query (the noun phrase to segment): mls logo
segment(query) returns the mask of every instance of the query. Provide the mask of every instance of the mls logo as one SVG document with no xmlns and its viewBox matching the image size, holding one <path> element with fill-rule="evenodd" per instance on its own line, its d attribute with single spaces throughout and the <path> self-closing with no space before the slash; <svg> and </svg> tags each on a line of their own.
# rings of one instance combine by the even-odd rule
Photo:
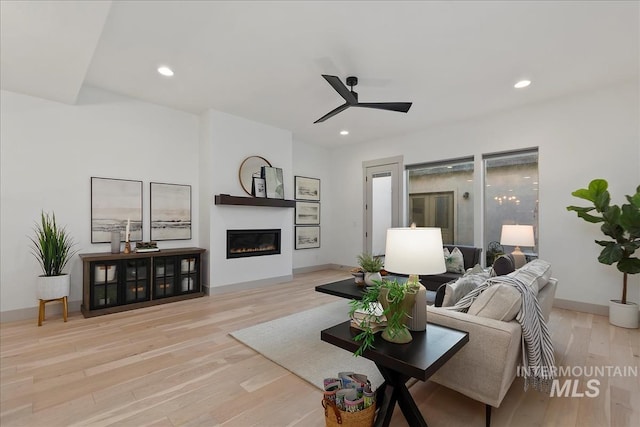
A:
<svg viewBox="0 0 640 427">
<path fill-rule="evenodd" d="M 599 396 L 599 391 L 600 381 L 597 379 L 591 379 L 586 382 L 587 390 L 583 392 L 579 391 L 579 379 L 564 379 L 562 386 L 559 379 L 554 379 L 552 385 L 550 393 L 550 397 L 587 397 L 591 398 Z"/>
</svg>

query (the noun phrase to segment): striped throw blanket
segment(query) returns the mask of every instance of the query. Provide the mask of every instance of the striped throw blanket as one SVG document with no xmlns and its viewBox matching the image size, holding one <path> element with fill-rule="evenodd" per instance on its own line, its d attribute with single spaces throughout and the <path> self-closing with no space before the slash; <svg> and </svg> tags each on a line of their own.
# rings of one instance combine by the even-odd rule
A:
<svg viewBox="0 0 640 427">
<path fill-rule="evenodd" d="M 522 304 L 521 309 L 516 318 L 522 329 L 522 360 L 525 383 L 524 387 L 526 392 L 530 384 L 535 390 L 549 392 L 556 368 L 552 340 L 536 296 L 531 288 L 516 278 L 508 276 L 499 276 L 487 280 L 481 285 L 463 297 L 453 306 L 444 308 L 456 311 L 466 312 L 479 295 L 490 286 L 500 283 L 510 285 L 516 288 L 522 294 Z"/>
</svg>

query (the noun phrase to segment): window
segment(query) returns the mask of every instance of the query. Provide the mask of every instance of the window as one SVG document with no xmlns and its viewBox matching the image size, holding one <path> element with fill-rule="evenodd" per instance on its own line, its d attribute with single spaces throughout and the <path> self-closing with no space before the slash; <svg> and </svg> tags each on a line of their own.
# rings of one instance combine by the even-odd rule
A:
<svg viewBox="0 0 640 427">
<path fill-rule="evenodd" d="M 500 241 L 502 225 L 533 225 L 534 229 L 535 245 L 531 247 L 521 247 L 522 252 L 530 259 L 537 256 L 538 238 L 538 149 L 531 150 L 483 156 L 484 170 L 484 246 L 487 252 L 487 265 L 491 265 L 493 261 L 493 249 L 497 248 Z M 514 246 L 504 246 L 504 252 L 509 253 L 514 250 Z"/>
<path fill-rule="evenodd" d="M 438 227 L 442 229 L 443 244 L 473 245 L 474 237 L 473 216 L 474 210 L 472 198 L 474 166 L 473 158 L 464 158 L 450 161 L 407 166 L 408 210 L 408 224 L 415 222 L 417 227 Z"/>
</svg>

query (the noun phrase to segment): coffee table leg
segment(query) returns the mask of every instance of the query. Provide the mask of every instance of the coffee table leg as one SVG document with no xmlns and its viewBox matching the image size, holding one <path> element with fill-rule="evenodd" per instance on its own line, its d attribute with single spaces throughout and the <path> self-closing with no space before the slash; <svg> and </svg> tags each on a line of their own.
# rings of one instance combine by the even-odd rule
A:
<svg viewBox="0 0 640 427">
<path fill-rule="evenodd" d="M 389 425 L 395 404 L 397 402 L 405 418 L 410 426 L 415 427 L 428 427 L 417 406 L 405 384 L 408 379 L 408 377 L 385 367 L 376 364 L 382 375 L 385 380 L 386 386 L 382 403 L 376 420 L 375 427 L 385 427 Z"/>
<path fill-rule="evenodd" d="M 382 394 L 378 391 L 377 396 L 378 402 L 380 402 L 378 413 L 375 422 L 374 427 L 389 427 L 393 412 L 397 399 L 397 394 L 394 386 L 385 381 L 385 383 L 380 387 L 384 387 Z"/>
</svg>

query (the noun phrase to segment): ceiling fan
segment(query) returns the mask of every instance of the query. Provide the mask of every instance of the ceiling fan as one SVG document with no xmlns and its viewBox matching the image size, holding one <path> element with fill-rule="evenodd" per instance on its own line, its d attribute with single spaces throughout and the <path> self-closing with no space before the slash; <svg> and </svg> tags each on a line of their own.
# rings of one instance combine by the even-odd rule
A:
<svg viewBox="0 0 640 427">
<path fill-rule="evenodd" d="M 343 84 L 339 77 L 328 75 L 322 75 L 333 88 L 344 98 L 346 102 L 315 121 L 314 124 L 317 123 L 322 122 L 328 119 L 350 107 L 359 107 L 370 108 L 394 111 L 406 113 L 408 112 L 412 104 L 411 102 L 392 102 L 370 103 L 358 103 L 358 94 L 353 91 L 353 87 L 357 85 L 358 81 L 357 77 L 351 76 L 346 79 L 346 84 L 352 88 L 350 90 Z"/>
</svg>

